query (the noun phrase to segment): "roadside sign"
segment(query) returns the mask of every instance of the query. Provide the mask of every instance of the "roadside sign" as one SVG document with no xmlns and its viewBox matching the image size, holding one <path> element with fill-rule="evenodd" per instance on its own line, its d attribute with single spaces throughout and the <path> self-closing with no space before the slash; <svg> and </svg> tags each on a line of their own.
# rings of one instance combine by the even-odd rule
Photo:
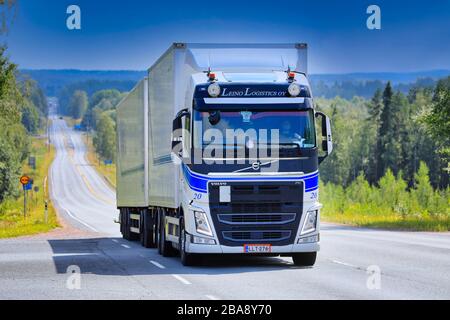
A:
<svg viewBox="0 0 450 320">
<path fill-rule="evenodd" d="M 29 176 L 25 175 L 24 175 L 20 177 L 20 183 L 22 184 L 24 193 L 24 218 L 26 217 L 27 199 L 27 192 L 25 191 L 32 190 L 33 185 L 33 181 Z"/>
<path fill-rule="evenodd" d="M 39 187 L 38 186 L 34 186 L 33 191 L 37 193 L 38 191 L 39 193 Z"/>
<path fill-rule="evenodd" d="M 20 177 L 20 183 L 23 185 L 25 185 L 29 183 L 30 179 L 30 178 L 31 177 L 24 175 Z"/>
<path fill-rule="evenodd" d="M 23 190 L 28 191 L 28 190 L 32 190 L 32 186 L 33 186 L 31 182 L 30 180 L 30 182 L 24 185 L 23 186 Z"/>
<path fill-rule="evenodd" d="M 104 160 L 104 164 L 107 165 L 112 165 L 112 160 L 106 159 L 108 160 Z"/>
</svg>

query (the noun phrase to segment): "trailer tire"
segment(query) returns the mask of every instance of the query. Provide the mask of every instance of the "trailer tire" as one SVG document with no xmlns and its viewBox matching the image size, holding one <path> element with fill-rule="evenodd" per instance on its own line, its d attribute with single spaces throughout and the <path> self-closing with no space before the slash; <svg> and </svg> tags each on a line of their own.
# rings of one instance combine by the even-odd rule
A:
<svg viewBox="0 0 450 320">
<path fill-rule="evenodd" d="M 162 256 L 167 257 L 173 256 L 173 248 L 171 242 L 165 240 L 165 211 L 161 207 L 160 212 L 160 219 L 159 246 L 159 252 Z"/>
<path fill-rule="evenodd" d="M 154 247 L 153 238 L 153 232 L 152 230 L 153 226 L 152 222 L 150 225 L 151 220 L 152 220 L 147 209 L 143 209 L 141 212 L 140 217 L 140 241 L 142 246 L 146 248 L 149 248 Z"/>
<path fill-rule="evenodd" d="M 184 266 L 192 266 L 197 264 L 198 262 L 197 255 L 190 253 L 186 252 L 185 250 L 186 234 L 184 226 L 184 220 L 181 220 L 180 223 L 179 245 L 180 258 L 181 262 Z"/>
<path fill-rule="evenodd" d="M 305 253 L 297 253 L 292 255 L 293 263 L 297 266 L 313 266 L 315 263 L 317 255 L 317 252 L 307 252 Z"/>
</svg>

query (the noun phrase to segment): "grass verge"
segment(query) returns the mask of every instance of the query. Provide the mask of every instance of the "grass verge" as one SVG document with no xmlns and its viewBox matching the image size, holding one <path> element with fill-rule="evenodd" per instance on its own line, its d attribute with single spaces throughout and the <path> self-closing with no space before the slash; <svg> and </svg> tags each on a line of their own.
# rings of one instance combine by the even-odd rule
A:
<svg viewBox="0 0 450 320">
<path fill-rule="evenodd" d="M 86 156 L 87 161 L 108 181 L 110 185 L 114 188 L 116 187 L 116 168 L 115 164 L 106 165 L 102 162 L 98 156 L 92 143 L 92 137 L 83 134 L 83 140 L 86 146 L 87 151 Z"/>
<path fill-rule="evenodd" d="M 429 216 L 409 217 L 403 217 L 394 214 L 388 215 L 374 215 L 345 213 L 339 214 L 327 214 L 325 209 L 321 213 L 321 220 L 325 222 L 329 222 L 349 225 L 361 227 L 375 228 L 391 230 L 410 231 L 431 231 L 444 232 L 450 230 L 450 218 L 445 216 L 433 217 Z"/>
<path fill-rule="evenodd" d="M 19 198 L 4 201 L 0 205 L 0 238 L 5 238 L 36 234 L 49 231 L 59 226 L 55 210 L 50 200 L 48 200 L 48 219 L 46 224 L 45 220 L 44 199 L 48 199 L 48 182 L 46 179 L 50 165 L 54 159 L 55 151 L 53 146 L 48 147 L 46 138 L 42 137 L 32 137 L 32 148 L 31 155 L 36 157 L 36 169 L 34 170 L 26 164 L 24 164 L 22 171 L 34 180 L 34 187 L 38 187 L 39 191 L 28 191 L 28 198 L 26 217 L 24 217 L 23 206 L 23 191 L 21 189 Z"/>
</svg>

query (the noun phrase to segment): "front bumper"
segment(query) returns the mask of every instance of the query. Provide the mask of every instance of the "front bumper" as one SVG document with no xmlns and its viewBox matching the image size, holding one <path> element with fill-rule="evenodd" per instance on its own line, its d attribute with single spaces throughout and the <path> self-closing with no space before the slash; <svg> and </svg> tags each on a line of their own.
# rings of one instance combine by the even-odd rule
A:
<svg viewBox="0 0 450 320">
<path fill-rule="evenodd" d="M 191 243 L 190 241 L 186 241 L 186 251 L 190 253 L 207 254 L 238 254 L 253 255 L 244 252 L 243 246 L 208 245 Z M 272 246 L 271 249 L 272 249 L 271 254 L 283 254 L 309 252 L 318 252 L 320 249 L 320 242 L 314 242 L 312 243 L 292 244 L 288 245 L 278 246 Z"/>
</svg>

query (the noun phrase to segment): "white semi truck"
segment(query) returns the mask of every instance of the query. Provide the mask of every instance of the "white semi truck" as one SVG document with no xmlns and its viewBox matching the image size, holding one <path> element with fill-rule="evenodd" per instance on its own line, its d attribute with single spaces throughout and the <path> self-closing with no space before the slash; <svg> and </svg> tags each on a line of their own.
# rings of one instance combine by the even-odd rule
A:
<svg viewBox="0 0 450 320">
<path fill-rule="evenodd" d="M 146 247 L 157 247 L 160 254 L 168 256 L 179 252 L 183 265 L 195 264 L 198 257 L 210 254 L 229 254 L 291 256 L 295 265 L 314 265 L 319 247 L 319 221 L 321 205 L 318 200 L 319 163 L 332 151 L 331 127 L 329 117 L 315 110 L 310 86 L 307 77 L 307 44 L 204 44 L 174 43 L 150 68 L 147 75 L 117 106 L 117 206 L 120 211 L 120 229 L 125 239 L 138 240 Z"/>
</svg>

